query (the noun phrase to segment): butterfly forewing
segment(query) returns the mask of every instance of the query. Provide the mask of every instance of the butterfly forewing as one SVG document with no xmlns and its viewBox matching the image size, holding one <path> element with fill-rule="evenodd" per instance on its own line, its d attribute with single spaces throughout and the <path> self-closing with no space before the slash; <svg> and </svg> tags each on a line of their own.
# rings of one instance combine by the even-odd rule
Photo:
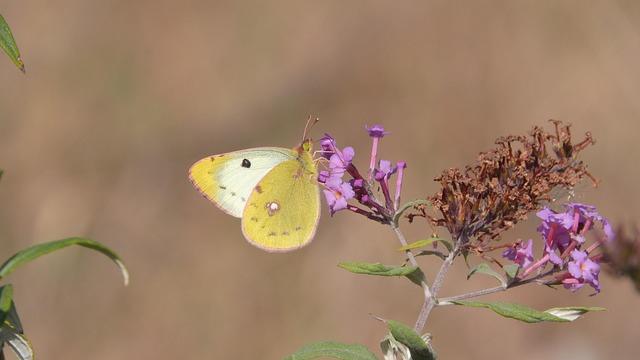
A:
<svg viewBox="0 0 640 360">
<path fill-rule="evenodd" d="M 248 200 L 242 218 L 242 232 L 250 243 L 267 251 L 281 252 L 294 250 L 308 244 L 315 234 L 320 212 L 320 200 L 315 167 L 309 153 L 303 153 L 299 159 L 291 160 L 281 163 L 263 177 L 255 187 Z"/>
<path fill-rule="evenodd" d="M 296 158 L 297 154 L 290 149 L 273 147 L 255 148 L 210 156 L 195 163 L 189 170 L 189 177 L 196 188 L 206 197 L 227 213 L 236 217 L 241 217 L 246 204 L 252 192 L 260 180 L 277 165 L 289 160 Z"/>
</svg>

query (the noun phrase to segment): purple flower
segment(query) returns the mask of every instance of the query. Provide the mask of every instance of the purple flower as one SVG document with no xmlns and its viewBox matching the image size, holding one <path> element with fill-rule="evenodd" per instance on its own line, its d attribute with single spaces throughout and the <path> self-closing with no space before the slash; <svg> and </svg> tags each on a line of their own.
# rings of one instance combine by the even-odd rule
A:
<svg viewBox="0 0 640 360">
<path fill-rule="evenodd" d="M 326 188 L 323 190 L 326 200 L 329 206 L 331 215 L 340 210 L 347 208 L 347 204 L 348 200 L 354 197 L 355 193 L 351 185 L 347 182 L 343 182 L 341 178 L 335 177 L 330 177 L 325 184 Z"/>
<path fill-rule="evenodd" d="M 368 178 L 364 178 L 353 162 L 355 151 L 352 147 L 339 148 L 334 138 L 327 133 L 320 141 L 322 156 L 328 160 L 325 164 L 327 168 L 318 173 L 318 182 L 324 186 L 323 192 L 332 215 L 339 210 L 346 209 L 378 222 L 387 223 L 392 220 L 392 216 L 398 210 L 402 186 L 403 172 L 406 167 L 406 162 L 400 162 L 396 165 L 386 160 L 377 161 L 377 150 L 382 137 L 388 134 L 381 125 L 375 125 L 366 129 L 372 140 L 372 146 Z M 395 198 L 391 197 L 389 184 L 392 176 L 397 173 L 395 184 Z M 373 189 L 374 174 L 379 187 L 375 187 L 384 195 L 384 201 L 379 200 Z M 348 204 L 351 199 L 357 200 L 359 204 L 354 203 Z"/>
<path fill-rule="evenodd" d="M 547 207 L 546 207 L 535 214 L 543 221 L 537 230 L 538 230 L 545 240 L 547 247 L 552 250 L 559 248 L 561 252 L 571 243 L 571 235 L 569 231 L 572 227 L 573 221 L 573 216 L 566 213 L 557 213 Z"/>
<path fill-rule="evenodd" d="M 553 264 L 562 268 L 563 262 L 562 258 L 558 255 L 557 250 L 553 249 L 547 244 L 545 242 L 545 245 L 543 253 L 546 256 L 548 256 L 548 260 Z"/>
<path fill-rule="evenodd" d="M 573 250 L 571 254 L 572 261 L 568 262 L 568 271 L 571 276 L 564 279 L 563 282 L 565 288 L 575 291 L 583 286 L 585 283 L 590 285 L 598 292 L 600 292 L 600 286 L 598 278 L 600 270 L 600 265 L 594 261 L 590 259 L 585 251 Z"/>
<path fill-rule="evenodd" d="M 329 171 L 323 170 L 319 172 L 318 177 L 318 182 L 324 184 L 329 179 L 330 175 Z"/>
<path fill-rule="evenodd" d="M 396 211 L 397 210 L 399 206 L 400 200 L 403 181 L 403 174 L 404 170 L 407 166 L 406 162 L 404 161 L 398 161 L 396 167 L 397 171 L 397 175 L 395 193 L 394 207 Z"/>
<path fill-rule="evenodd" d="M 532 248 L 533 242 L 530 238 L 523 247 L 523 242 L 519 242 L 514 246 L 507 249 L 503 252 L 502 256 L 510 260 L 519 265 L 523 268 L 527 268 L 532 264 L 534 260 Z"/>
<path fill-rule="evenodd" d="M 370 137 L 375 138 L 381 138 L 388 134 L 390 134 L 389 133 L 385 131 L 383 126 L 379 124 L 376 124 L 370 127 L 366 127 Z"/>
<path fill-rule="evenodd" d="M 325 134 L 319 141 L 321 149 L 321 153 L 323 157 L 328 159 L 336 152 L 337 148 L 337 146 L 334 138 L 330 135 L 326 133 Z"/>
<path fill-rule="evenodd" d="M 336 148 L 336 152 L 329 157 L 329 171 L 332 176 L 337 176 L 342 177 L 351 163 L 354 157 L 355 153 L 354 149 L 351 147 L 346 147 L 341 151 Z"/>
<path fill-rule="evenodd" d="M 609 221 L 598 213 L 595 207 L 590 205 L 575 203 L 565 204 L 565 212 L 557 213 L 546 207 L 537 213 L 537 216 L 543 220 L 538 230 L 548 242 L 550 246 L 559 245 L 559 247 L 566 247 L 572 238 L 582 244 L 585 240 L 583 233 L 589 230 L 592 225 L 596 222 L 601 224 L 608 240 L 612 240 L 615 236 Z M 549 233 L 555 226 L 553 239 L 549 239 Z M 549 240 L 555 240 L 555 244 L 551 244 Z"/>
<path fill-rule="evenodd" d="M 374 178 L 379 181 L 383 180 L 388 180 L 392 174 L 396 172 L 396 167 L 392 166 L 391 161 L 385 160 L 380 160 L 379 163 L 379 167 L 378 169 L 374 169 Z"/>
<path fill-rule="evenodd" d="M 607 240 L 611 241 L 616 237 L 610 223 L 606 218 L 599 214 L 594 206 L 577 203 L 571 203 L 566 205 L 567 213 L 572 215 L 572 221 L 571 226 L 579 232 L 588 224 L 592 224 L 596 222 L 601 224 Z"/>
</svg>

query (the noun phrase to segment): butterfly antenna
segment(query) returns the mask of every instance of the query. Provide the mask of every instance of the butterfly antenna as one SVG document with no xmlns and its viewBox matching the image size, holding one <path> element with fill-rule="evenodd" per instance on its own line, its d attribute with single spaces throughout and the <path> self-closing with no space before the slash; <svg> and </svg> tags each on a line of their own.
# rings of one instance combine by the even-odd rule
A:
<svg viewBox="0 0 640 360">
<path fill-rule="evenodd" d="M 308 133 L 314 125 L 318 122 L 319 122 L 319 118 L 317 117 L 314 118 L 311 116 L 310 115 L 306 123 L 303 135 L 302 142 L 309 138 L 307 137 Z"/>
</svg>

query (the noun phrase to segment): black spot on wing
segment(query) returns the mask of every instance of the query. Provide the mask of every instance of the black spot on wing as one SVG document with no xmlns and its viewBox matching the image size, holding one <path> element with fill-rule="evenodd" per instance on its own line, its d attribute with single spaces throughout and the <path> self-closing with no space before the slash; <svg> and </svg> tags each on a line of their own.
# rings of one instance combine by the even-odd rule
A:
<svg viewBox="0 0 640 360">
<path fill-rule="evenodd" d="M 246 158 L 242 160 L 242 162 L 241 166 L 245 168 L 250 168 L 251 166 L 251 162 Z"/>
</svg>

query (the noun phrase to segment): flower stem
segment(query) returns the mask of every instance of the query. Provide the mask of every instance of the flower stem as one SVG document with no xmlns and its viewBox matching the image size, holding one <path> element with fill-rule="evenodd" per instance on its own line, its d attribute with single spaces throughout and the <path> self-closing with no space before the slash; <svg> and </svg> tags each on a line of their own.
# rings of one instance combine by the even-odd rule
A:
<svg viewBox="0 0 640 360">
<path fill-rule="evenodd" d="M 431 297 L 425 299 L 414 328 L 416 332 L 421 333 L 426 323 L 426 321 L 431 311 L 438 301 L 436 297 L 443 283 L 445 276 L 459 252 L 462 239 L 458 239 L 454 247 L 442 264 L 431 287 Z"/>
<path fill-rule="evenodd" d="M 548 254 L 539 259 L 538 261 L 526 268 L 521 276 L 523 278 L 527 277 L 530 273 L 544 265 L 549 261 L 549 256 Z"/>
<path fill-rule="evenodd" d="M 395 234 L 402 246 L 407 246 L 408 244 L 403 234 L 397 225 L 398 224 L 391 222 L 391 226 Z M 420 284 L 422 288 L 424 293 L 425 299 L 432 299 L 432 293 L 423 275 L 423 277 Z M 414 255 L 410 249 L 407 249 L 405 252 L 408 258 L 411 265 L 420 268 Z"/>
</svg>

